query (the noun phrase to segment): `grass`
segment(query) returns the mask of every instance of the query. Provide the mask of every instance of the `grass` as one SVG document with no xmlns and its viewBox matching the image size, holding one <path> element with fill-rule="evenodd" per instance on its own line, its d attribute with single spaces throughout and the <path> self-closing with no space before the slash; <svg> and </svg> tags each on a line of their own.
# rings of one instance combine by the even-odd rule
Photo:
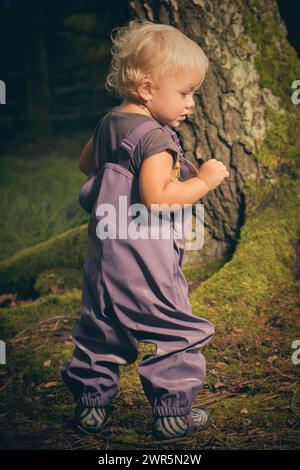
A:
<svg viewBox="0 0 300 470">
<path fill-rule="evenodd" d="M 80 188 L 86 178 L 79 170 L 77 160 L 53 154 L 45 158 L 31 157 L 16 158 L 9 156 L 5 156 L 0 159 L 0 208 L 2 215 L 0 238 L 1 249 L 0 254 L 0 259 L 4 259 L 12 256 L 24 248 L 35 245 L 69 229 L 84 223 L 88 220 L 88 216 L 78 204 L 78 197 Z"/>
<path fill-rule="evenodd" d="M 80 434 L 74 427 L 72 419 L 74 406 L 72 398 L 60 377 L 60 367 L 70 358 L 73 347 L 71 340 L 72 322 L 80 313 L 81 291 L 52 295 L 12 308 L 2 309 L 0 317 L 0 335 L 7 343 L 7 365 L 0 368 L 0 409 L 2 446 L 7 449 L 126 449 L 130 448 L 199 449 L 300 449 L 300 419 L 299 365 L 292 363 L 292 342 L 299 337 L 299 267 L 299 254 L 295 248 L 299 246 L 299 112 L 290 102 L 290 85 L 299 69 L 299 62 L 293 49 L 286 44 L 284 64 L 273 39 L 275 30 L 281 43 L 287 42 L 278 25 L 278 19 L 267 13 L 257 21 L 256 13 L 245 8 L 243 17 L 247 33 L 257 45 L 256 66 L 261 78 L 260 87 L 270 88 L 275 95 L 281 97 L 281 105 L 290 113 L 285 115 L 269 108 L 267 118 L 271 125 L 256 157 L 273 172 L 273 180 L 247 182 L 243 190 L 246 202 L 245 225 L 241 228 L 240 241 L 232 258 L 225 263 L 211 263 L 184 270 L 190 286 L 190 302 L 194 314 L 208 318 L 216 326 L 216 338 L 203 350 L 207 364 L 207 376 L 205 384 L 194 405 L 208 407 L 213 413 L 213 425 L 204 432 L 171 445 L 153 443 L 150 438 L 151 408 L 143 392 L 136 367 L 143 355 L 155 352 L 155 345 L 139 343 L 139 356 L 136 364 L 120 367 L 120 390 L 113 403 L 112 425 L 96 437 Z M 5 218 L 0 238 L 4 243 L 3 258 L 17 254 L 1 266 L 2 279 L 10 285 L 20 286 L 31 279 L 37 279 L 41 295 L 51 292 L 51 274 L 55 269 L 57 286 L 66 286 L 62 269 L 78 268 L 85 244 L 85 226 L 76 227 L 86 221 L 84 213 L 76 209 L 78 190 L 84 179 L 73 162 L 53 156 L 51 168 L 47 162 L 2 160 L 1 197 Z"/>
<path fill-rule="evenodd" d="M 3 448 L 17 449 L 78 448 L 119 449 L 129 448 L 248 449 L 299 449 L 299 394 L 297 368 L 291 361 L 293 339 L 297 339 L 299 324 L 299 279 L 293 275 L 294 241 L 299 233 L 299 183 L 283 176 L 276 184 L 250 185 L 247 194 L 248 209 L 246 223 L 242 228 L 240 242 L 233 257 L 225 263 L 219 262 L 185 268 L 185 273 L 191 288 L 190 299 L 193 314 L 207 317 L 216 326 L 216 337 L 204 351 L 207 363 L 207 380 L 194 405 L 206 406 L 214 412 L 214 425 L 199 435 L 190 436 L 175 445 L 158 445 L 151 440 L 151 407 L 143 392 L 137 371 L 137 366 L 142 356 L 154 352 L 155 345 L 139 343 L 139 359 L 133 364 L 121 368 L 120 390 L 113 404 L 114 413 L 110 427 L 97 438 L 79 435 L 73 424 L 73 399 L 60 378 L 60 370 L 64 362 L 70 359 L 73 348 L 71 338 L 72 322 L 80 314 L 81 290 L 49 295 L 13 308 L 2 309 L 0 317 L 0 335 L 7 344 L 7 365 L 0 369 L 0 408 Z M 71 244 L 73 250 L 77 239 L 78 260 L 82 251 L 84 226 L 80 226 L 28 249 L 31 255 L 15 255 L 15 263 L 9 263 L 11 272 L 20 272 L 20 265 L 26 271 L 33 265 L 45 267 L 49 260 L 70 251 L 65 248 Z M 63 286 L 63 270 L 57 272 Z M 41 286 L 46 286 L 46 281 L 40 278 Z"/>
<path fill-rule="evenodd" d="M 5 335 L 7 343 L 7 366 L 1 369 L 0 408 L 4 448 L 41 449 L 74 449 L 78 448 L 117 449 L 136 448 L 191 449 L 295 449 L 300 447 L 299 418 L 300 409 L 297 366 L 291 363 L 291 344 L 296 335 L 296 319 L 299 314 L 298 294 L 300 287 L 300 280 L 279 283 L 258 305 L 259 314 L 229 331 L 221 331 L 222 319 L 216 320 L 217 334 L 215 340 L 203 350 L 207 361 L 207 379 L 193 406 L 205 406 L 213 412 L 213 426 L 202 433 L 188 437 L 175 444 L 156 444 L 150 439 L 151 407 L 143 392 L 137 371 L 137 366 L 143 355 L 155 352 L 155 345 L 139 343 L 139 356 L 135 364 L 120 367 L 120 389 L 113 403 L 112 423 L 99 436 L 95 437 L 80 434 L 74 427 L 72 418 L 74 405 L 71 395 L 60 379 L 60 370 L 65 361 L 69 360 L 73 349 L 71 338 L 72 321 L 79 315 L 80 296 L 74 293 L 48 297 L 4 312 L 7 320 L 10 311 L 11 315 L 10 328 Z M 256 332 L 249 336 L 249 327 Z"/>
</svg>

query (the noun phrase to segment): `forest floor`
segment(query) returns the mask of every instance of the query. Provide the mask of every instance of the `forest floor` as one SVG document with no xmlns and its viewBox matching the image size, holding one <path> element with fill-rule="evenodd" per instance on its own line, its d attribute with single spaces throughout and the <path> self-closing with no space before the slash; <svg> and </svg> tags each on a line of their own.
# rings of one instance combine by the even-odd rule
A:
<svg viewBox="0 0 300 470">
<path fill-rule="evenodd" d="M 207 360 L 207 376 L 205 384 L 194 404 L 206 407 L 212 412 L 213 424 L 203 432 L 194 434 L 174 443 L 162 444 L 153 441 L 151 435 L 151 407 L 143 392 L 137 371 L 137 366 L 142 356 L 155 351 L 155 345 L 139 343 L 139 357 L 135 364 L 121 367 L 120 389 L 112 405 L 111 420 L 99 435 L 93 437 L 82 433 L 75 428 L 73 419 L 74 403 L 70 393 L 60 378 L 60 370 L 64 362 L 69 361 L 73 350 L 71 339 L 72 322 L 78 316 L 81 300 L 81 289 L 73 290 L 62 295 L 52 295 L 2 310 L 2 317 L 6 322 L 2 338 L 6 343 L 7 365 L 0 365 L 0 449 L 190 449 L 300 449 L 299 419 L 300 415 L 299 384 L 299 365 L 292 362 L 292 343 L 297 339 L 296 320 L 299 315 L 300 279 L 287 283 L 279 285 L 257 307 L 255 318 L 256 334 L 249 334 L 248 320 L 228 332 L 216 328 L 216 338 L 202 350 Z M 194 292 L 202 281 L 190 278 L 190 293 Z"/>
</svg>

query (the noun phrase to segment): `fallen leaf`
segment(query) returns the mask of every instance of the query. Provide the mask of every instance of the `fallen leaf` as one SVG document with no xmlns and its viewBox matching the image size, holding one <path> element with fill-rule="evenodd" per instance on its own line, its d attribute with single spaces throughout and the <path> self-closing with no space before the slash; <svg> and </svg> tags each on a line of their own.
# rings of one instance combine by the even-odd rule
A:
<svg viewBox="0 0 300 470">
<path fill-rule="evenodd" d="M 248 410 L 245 408 L 244 408 L 239 412 L 242 414 L 248 414 Z"/>
<path fill-rule="evenodd" d="M 46 367 L 50 367 L 51 363 L 51 360 L 47 360 L 43 362 L 43 366 Z"/>
<path fill-rule="evenodd" d="M 133 403 L 134 403 L 132 398 L 128 397 L 126 397 L 125 399 L 124 397 L 124 402 L 129 405 L 133 405 Z"/>
<path fill-rule="evenodd" d="M 217 389 L 225 386 L 225 384 L 221 382 L 217 382 L 214 386 L 215 389 Z"/>
<path fill-rule="evenodd" d="M 55 386 L 59 385 L 59 382 L 53 381 L 54 382 L 49 382 L 45 384 L 42 384 L 41 386 L 42 388 L 46 388 L 46 389 L 51 387 L 55 387 Z"/>
<path fill-rule="evenodd" d="M 241 333 L 243 330 L 243 329 L 236 327 L 235 328 L 234 326 L 233 331 L 237 333 Z"/>
</svg>

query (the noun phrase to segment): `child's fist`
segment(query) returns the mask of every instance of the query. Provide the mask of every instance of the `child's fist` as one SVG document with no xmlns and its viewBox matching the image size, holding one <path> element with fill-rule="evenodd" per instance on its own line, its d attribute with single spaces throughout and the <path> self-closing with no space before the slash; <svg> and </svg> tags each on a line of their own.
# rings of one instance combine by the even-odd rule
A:
<svg viewBox="0 0 300 470">
<path fill-rule="evenodd" d="M 222 162 L 215 159 L 211 159 L 203 163 L 198 172 L 196 176 L 206 183 L 210 191 L 216 188 L 225 178 L 229 176 L 229 173 L 226 167 Z"/>
</svg>

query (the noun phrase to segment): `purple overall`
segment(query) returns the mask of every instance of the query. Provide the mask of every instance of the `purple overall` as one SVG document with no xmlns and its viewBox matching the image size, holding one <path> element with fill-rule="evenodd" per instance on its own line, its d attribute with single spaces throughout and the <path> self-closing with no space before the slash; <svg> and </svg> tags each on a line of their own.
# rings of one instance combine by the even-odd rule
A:
<svg viewBox="0 0 300 470">
<path fill-rule="evenodd" d="M 169 238 L 142 238 L 120 237 L 119 214 L 127 214 L 130 204 L 141 203 L 137 178 L 128 169 L 131 156 L 140 138 L 154 128 L 161 127 L 172 136 L 178 147 L 177 159 L 181 166 L 181 181 L 195 176 L 196 168 L 183 157 L 183 152 L 176 134 L 168 125 L 164 126 L 154 119 L 143 123 L 124 139 L 119 150 L 118 163 L 106 162 L 84 185 L 80 194 L 80 205 L 91 214 L 88 229 L 88 251 L 83 268 L 83 286 L 81 316 L 73 323 L 73 340 L 75 347 L 71 361 L 65 364 L 61 372 L 63 380 L 71 391 L 76 401 L 87 407 L 100 407 L 110 404 L 119 390 L 119 366 L 134 363 L 138 356 L 137 341 L 156 344 L 156 353 L 144 356 L 138 367 L 138 371 L 143 389 L 151 405 L 154 416 L 176 416 L 188 414 L 191 410 L 192 402 L 202 387 L 206 376 L 206 362 L 201 350 L 215 335 L 214 326 L 208 320 L 193 315 L 188 297 L 188 284 L 181 269 L 183 260 L 184 248 L 183 238 L 174 238 L 175 229 L 173 216 L 169 217 L 170 233 Z M 99 206 L 108 203 L 116 209 L 115 227 L 117 236 L 100 239 L 95 229 L 100 222 Z M 127 201 L 127 207 L 120 205 L 119 196 L 124 196 Z M 134 224 L 134 215 L 127 215 L 130 224 Z"/>
</svg>

